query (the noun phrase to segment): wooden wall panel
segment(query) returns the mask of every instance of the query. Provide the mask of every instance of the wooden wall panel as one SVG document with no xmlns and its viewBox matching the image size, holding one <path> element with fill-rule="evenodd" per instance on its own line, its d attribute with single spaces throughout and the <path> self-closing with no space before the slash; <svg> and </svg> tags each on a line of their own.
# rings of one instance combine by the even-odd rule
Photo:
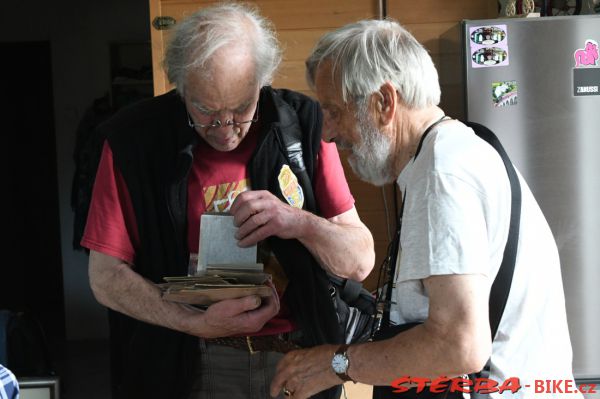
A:
<svg viewBox="0 0 600 399">
<path fill-rule="evenodd" d="M 422 0 L 416 1 L 394 0 L 387 0 L 387 12 L 388 16 L 397 20 L 402 24 L 421 23 L 450 22 L 457 22 L 463 19 L 481 19 L 496 15 L 490 14 L 491 5 L 497 1 L 485 0 Z"/>
<path fill-rule="evenodd" d="M 455 30 L 458 36 L 457 22 L 434 22 L 432 23 L 419 23 L 403 24 L 404 27 L 422 44 L 426 47 L 429 52 L 433 54 L 449 53 L 456 53 L 458 49 L 448 46 L 444 46 L 443 37 L 450 31 Z"/>
<path fill-rule="evenodd" d="M 291 60 L 282 62 L 279 69 L 276 74 L 273 84 L 274 87 L 281 87 L 303 92 L 309 92 L 312 98 L 314 96 L 306 82 L 305 75 L 305 67 L 304 60 Z"/>
<path fill-rule="evenodd" d="M 247 2 L 257 6 L 262 14 L 273 22 L 284 50 L 284 63 L 272 85 L 278 87 L 285 87 L 296 90 L 303 91 L 309 90 L 304 79 L 304 61 L 316 41 L 324 32 L 356 20 L 375 17 L 378 13 L 377 0 L 346 0 L 342 1 L 302 0 L 258 0 Z M 178 21 L 202 7 L 218 3 L 214 1 L 194 0 L 150 0 L 151 21 L 157 16 L 169 16 L 174 18 Z M 165 47 L 168 41 L 169 30 L 157 30 L 152 28 L 151 38 L 153 45 L 154 90 L 157 95 L 166 92 L 172 88 L 163 72 L 161 65 Z"/>
<path fill-rule="evenodd" d="M 330 28 L 340 26 L 358 19 L 377 17 L 378 8 L 376 0 L 267 0 L 254 0 L 247 3 L 256 5 L 260 10 L 262 15 L 266 16 L 274 23 L 277 30 L 317 28 Z M 160 0 L 163 12 L 173 13 L 169 15 L 182 17 L 202 7 L 218 3 L 218 1 L 196 0 Z"/>
</svg>

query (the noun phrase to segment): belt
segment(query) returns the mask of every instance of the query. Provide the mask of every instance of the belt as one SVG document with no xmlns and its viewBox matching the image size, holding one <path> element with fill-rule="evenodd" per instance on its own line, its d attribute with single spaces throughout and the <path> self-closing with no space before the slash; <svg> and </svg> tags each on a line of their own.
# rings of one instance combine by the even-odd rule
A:
<svg viewBox="0 0 600 399">
<path fill-rule="evenodd" d="M 236 349 L 248 351 L 251 355 L 258 352 L 274 352 L 285 353 L 301 348 L 287 337 L 288 334 L 276 334 L 278 335 L 259 336 L 224 337 L 205 339 L 205 342 L 220 345 L 231 347 Z"/>
</svg>

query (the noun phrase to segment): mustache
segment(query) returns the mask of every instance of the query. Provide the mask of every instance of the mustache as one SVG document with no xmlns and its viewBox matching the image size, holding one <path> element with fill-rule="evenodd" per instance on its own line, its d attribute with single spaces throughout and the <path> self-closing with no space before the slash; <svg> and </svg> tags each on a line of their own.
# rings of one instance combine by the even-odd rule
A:
<svg viewBox="0 0 600 399">
<path fill-rule="evenodd" d="M 352 150 L 354 145 L 344 140 L 337 138 L 336 137 L 333 141 L 336 145 L 339 150 Z"/>
</svg>

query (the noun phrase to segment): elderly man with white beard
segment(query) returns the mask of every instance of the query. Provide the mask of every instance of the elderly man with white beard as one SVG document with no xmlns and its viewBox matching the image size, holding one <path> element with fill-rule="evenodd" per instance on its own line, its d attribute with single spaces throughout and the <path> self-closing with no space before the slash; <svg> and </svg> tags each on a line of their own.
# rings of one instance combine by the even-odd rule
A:
<svg viewBox="0 0 600 399">
<path fill-rule="evenodd" d="M 414 37 L 396 22 L 369 20 L 347 25 L 322 37 L 307 60 L 307 79 L 315 91 L 324 111 L 324 137 L 351 151 L 349 161 L 355 173 L 364 180 L 379 186 L 396 181 L 403 196 L 403 210 L 399 257 L 392 260 L 396 265 L 389 315 L 392 326 L 413 323 L 417 325 L 384 340 L 351 345 L 325 345 L 289 353 L 281 360 L 271 387 L 271 395 L 282 391 L 296 398 L 305 398 L 328 387 L 349 381 L 389 387 L 391 382 L 405 376 L 422 381 L 431 381 L 441 376 L 452 378 L 478 372 L 489 364 L 488 380 L 501 385 L 509 380 L 513 383 L 509 391 L 491 393 L 492 397 L 532 397 L 535 380 L 573 380 L 571 343 L 568 331 L 558 253 L 551 231 L 537 203 L 522 176 L 515 174 L 522 193 L 518 249 L 510 293 L 495 336 L 491 332 L 488 303 L 490 288 L 499 270 L 507 241 L 511 216 L 511 187 L 505 165 L 499 153 L 468 126 L 447 116 L 438 105 L 441 93 L 436 69 L 428 53 Z M 403 397 L 378 388 L 383 397 Z M 430 386 L 421 397 L 436 396 Z M 582 397 L 576 393 L 568 397 Z"/>
</svg>

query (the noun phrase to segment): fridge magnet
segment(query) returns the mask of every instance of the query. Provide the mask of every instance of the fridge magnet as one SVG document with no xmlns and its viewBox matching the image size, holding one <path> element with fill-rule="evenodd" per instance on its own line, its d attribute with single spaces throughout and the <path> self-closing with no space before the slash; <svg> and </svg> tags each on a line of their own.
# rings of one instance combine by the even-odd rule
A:
<svg viewBox="0 0 600 399">
<path fill-rule="evenodd" d="M 504 66 L 508 65 L 508 31 L 506 25 L 492 25 L 473 27 L 469 28 L 470 41 L 471 64 L 473 68 Z"/>
<path fill-rule="evenodd" d="M 517 87 L 517 81 L 504 81 L 502 82 L 492 82 L 492 100 L 494 107 L 502 107 L 516 105 L 518 100 Z"/>
<path fill-rule="evenodd" d="M 597 66 L 599 57 L 598 42 L 592 39 L 587 39 L 584 48 L 577 49 L 574 53 L 575 64 L 575 68 L 585 67 L 592 66 Z"/>
<path fill-rule="evenodd" d="M 504 49 L 495 47 L 491 48 L 481 48 L 472 53 L 472 57 L 473 67 L 480 67 L 505 65 L 507 64 L 508 54 Z"/>
<path fill-rule="evenodd" d="M 494 45 L 504 40 L 506 36 L 506 31 L 500 27 L 494 26 L 488 26 L 486 27 L 481 27 L 477 28 L 470 33 L 470 38 L 473 43 L 477 45 Z"/>
</svg>

